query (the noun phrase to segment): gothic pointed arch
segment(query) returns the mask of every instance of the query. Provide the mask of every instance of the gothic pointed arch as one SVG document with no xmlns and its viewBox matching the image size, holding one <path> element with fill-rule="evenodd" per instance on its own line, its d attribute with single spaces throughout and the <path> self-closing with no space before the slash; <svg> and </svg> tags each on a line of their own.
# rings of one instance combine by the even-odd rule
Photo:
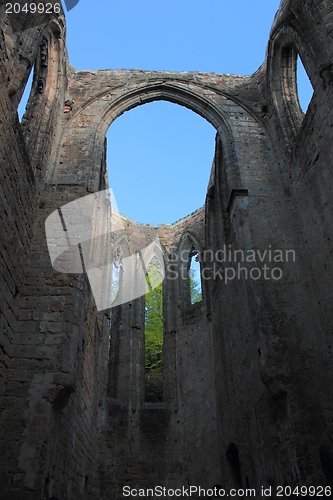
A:
<svg viewBox="0 0 333 500">
<path fill-rule="evenodd" d="M 187 307 L 194 303 L 191 284 L 192 279 L 190 270 L 191 268 L 192 259 L 199 263 L 200 288 L 201 290 L 201 262 L 203 249 L 203 245 L 198 235 L 192 230 L 186 230 L 182 235 L 178 246 L 179 266 L 179 294 L 181 302 L 184 307 Z"/>
<path fill-rule="evenodd" d="M 127 269 L 126 261 L 131 254 L 129 243 L 125 235 L 121 234 L 115 241 L 111 242 L 111 260 L 112 264 L 111 279 L 111 290 L 112 308 L 122 304 L 124 300 L 124 289 L 126 286 L 126 267 Z"/>
<path fill-rule="evenodd" d="M 61 72 L 65 57 L 63 53 L 64 41 L 64 28 L 60 20 L 53 19 L 46 27 L 41 36 L 35 60 L 32 65 L 33 69 L 29 68 L 24 78 L 25 83 L 28 79 L 30 71 L 33 71 L 32 86 L 21 125 L 27 151 L 33 169 L 42 180 L 46 179 L 52 163 L 52 157 L 46 157 L 44 151 L 47 146 L 54 152 L 51 146 L 54 139 L 53 131 L 57 122 L 59 122 L 64 111 L 65 102 L 64 93 L 64 83 L 60 78 Z"/>
<path fill-rule="evenodd" d="M 132 89 L 121 89 L 122 91 L 118 98 L 110 99 L 108 106 L 104 109 L 99 122 L 94 131 L 94 150 L 92 154 L 96 167 L 91 171 L 88 185 L 91 192 L 100 184 L 100 159 L 103 155 L 104 149 L 104 139 L 108 129 L 115 119 L 125 112 L 130 110 L 137 106 L 155 101 L 162 100 L 183 106 L 198 114 L 212 125 L 216 130 L 222 142 L 228 168 L 229 176 L 233 178 L 231 184 L 239 184 L 239 178 L 237 157 L 234 145 L 234 140 L 232 130 L 227 115 L 211 100 L 201 95 L 201 88 L 189 90 L 188 88 L 184 88 L 183 82 L 172 81 L 170 82 L 166 81 L 162 82 L 158 80 L 155 82 L 145 83 Z M 106 99 L 111 96 L 99 95 L 94 100 L 90 99 L 81 108 L 99 106 L 99 100 Z M 82 109 L 77 111 L 75 117 L 81 113 Z M 220 99 L 227 100 L 226 96 L 220 96 Z"/>
<path fill-rule="evenodd" d="M 305 70 L 314 89 L 318 86 L 319 75 L 317 71 L 314 71 L 314 65 L 312 59 L 313 54 L 311 48 L 295 28 L 289 25 L 285 25 L 276 30 L 273 34 L 270 40 L 268 50 L 268 65 L 267 70 L 268 74 L 269 88 L 272 98 L 272 103 L 277 115 L 277 119 L 282 131 L 284 146 L 290 153 L 292 151 L 300 131 L 304 116 L 299 102 L 297 82 L 297 61 L 299 57 L 302 62 Z"/>
</svg>

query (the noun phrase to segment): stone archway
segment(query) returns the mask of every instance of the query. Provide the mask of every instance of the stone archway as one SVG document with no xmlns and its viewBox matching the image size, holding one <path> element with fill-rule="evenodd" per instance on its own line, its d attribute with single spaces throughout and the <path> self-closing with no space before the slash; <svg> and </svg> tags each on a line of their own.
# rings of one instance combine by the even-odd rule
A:
<svg viewBox="0 0 333 500">
<path fill-rule="evenodd" d="M 239 151 L 249 141 L 253 140 L 253 132 L 260 141 L 263 132 L 257 115 L 247 104 L 243 104 L 238 87 L 242 88 L 245 83 L 250 81 L 250 77 L 240 77 L 194 73 L 182 73 L 114 70 L 114 71 L 82 72 L 74 73 L 70 94 L 74 103 L 73 110 L 69 115 L 60 140 L 59 161 L 49 179 L 51 183 L 67 183 L 70 176 L 71 184 L 85 185 L 90 193 L 99 190 L 101 182 L 101 165 L 104 153 L 104 137 L 112 122 L 123 113 L 139 105 L 158 100 L 163 100 L 184 106 L 203 117 L 216 129 L 222 144 L 230 189 L 242 187 L 240 157 L 243 156 L 236 153 L 235 143 Z M 222 80 L 227 89 L 222 92 L 218 87 Z M 244 123 L 251 123 L 251 130 L 245 130 Z M 244 136 L 244 132 L 250 136 L 247 140 Z M 245 117 L 239 121 L 239 116 Z"/>
</svg>

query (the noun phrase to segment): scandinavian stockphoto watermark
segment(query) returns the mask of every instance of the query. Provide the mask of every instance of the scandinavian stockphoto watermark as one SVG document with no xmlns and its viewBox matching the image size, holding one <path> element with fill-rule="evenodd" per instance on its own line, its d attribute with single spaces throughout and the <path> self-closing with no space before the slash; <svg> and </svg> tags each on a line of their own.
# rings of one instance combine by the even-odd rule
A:
<svg viewBox="0 0 333 500">
<path fill-rule="evenodd" d="M 53 268 L 58 272 L 72 274 L 86 273 L 99 311 L 107 309 L 129 302 L 146 294 L 161 284 L 163 280 L 189 279 L 189 263 L 193 254 L 188 250 L 180 250 L 176 247 L 170 247 L 166 255 L 158 235 L 158 228 L 145 224 L 138 224 L 119 213 L 112 190 L 109 189 L 80 198 L 63 206 L 49 215 L 45 224 L 48 249 Z M 283 277 L 283 264 L 297 261 L 295 251 L 288 249 L 274 249 L 271 244 L 267 249 L 234 250 L 229 244 L 216 251 L 204 250 L 196 253 L 196 258 L 200 265 L 200 280 L 221 280 L 226 284 L 234 280 L 269 280 L 278 281 Z"/>
<path fill-rule="evenodd" d="M 274 249 L 271 244 L 265 249 L 249 249 L 245 250 L 239 249 L 235 249 L 229 244 L 215 251 L 211 250 L 204 250 L 197 253 L 197 259 L 201 264 L 200 275 L 202 281 L 209 280 L 222 280 L 226 284 L 231 281 L 236 280 L 268 280 L 279 281 L 283 275 L 283 266 L 285 263 L 296 262 L 296 252 L 292 249 Z M 186 279 L 187 268 L 179 268 L 179 262 L 185 261 L 189 252 L 185 251 L 177 253 L 175 248 L 170 257 L 170 262 L 167 267 L 168 273 L 168 279 L 174 280 L 178 279 L 180 272 L 182 278 Z"/>
</svg>

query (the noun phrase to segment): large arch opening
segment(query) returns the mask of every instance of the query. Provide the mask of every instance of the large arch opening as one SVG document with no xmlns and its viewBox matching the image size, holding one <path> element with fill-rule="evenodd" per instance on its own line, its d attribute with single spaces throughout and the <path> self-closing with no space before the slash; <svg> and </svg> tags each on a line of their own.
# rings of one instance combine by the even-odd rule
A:
<svg viewBox="0 0 333 500">
<path fill-rule="evenodd" d="M 183 80 L 172 77 L 167 73 L 156 74 L 140 86 L 134 80 L 134 85 L 126 83 L 128 76 L 127 71 L 122 84 L 121 80 L 115 94 L 108 89 L 90 99 L 79 109 L 73 113 L 73 118 L 79 121 L 81 112 L 89 108 L 94 115 L 102 98 L 107 105 L 97 111 L 100 119 L 95 129 L 94 138 L 94 146 L 91 157 L 94 166 L 88 177 L 88 190 L 92 192 L 100 190 L 101 186 L 105 186 L 104 178 L 107 177 L 106 168 L 106 135 L 113 122 L 126 112 L 144 104 L 160 101 L 177 104 L 190 110 L 203 118 L 212 125 L 221 140 L 227 167 L 233 180 L 239 177 L 237 158 L 234 146 L 234 139 L 232 129 L 227 116 L 229 103 L 237 104 L 226 95 L 211 90 L 209 96 L 202 95 L 202 86 L 194 81 L 188 89 L 188 83 L 184 84 Z M 215 105 L 215 99 L 219 101 L 219 105 Z M 134 77 L 136 70 L 132 71 Z"/>
<path fill-rule="evenodd" d="M 205 199 L 214 152 L 216 130 L 208 122 L 187 108 L 165 101 L 155 101 L 143 106 L 139 106 L 115 120 L 109 129 L 107 135 L 107 157 L 109 184 L 114 191 L 119 209 L 122 213 L 140 223 L 161 224 L 170 224 L 203 206 Z"/>
</svg>

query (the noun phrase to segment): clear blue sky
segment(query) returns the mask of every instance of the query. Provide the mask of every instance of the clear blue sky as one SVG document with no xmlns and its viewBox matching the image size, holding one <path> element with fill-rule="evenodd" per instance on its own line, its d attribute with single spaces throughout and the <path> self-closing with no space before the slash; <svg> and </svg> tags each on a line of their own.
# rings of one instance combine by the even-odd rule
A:
<svg viewBox="0 0 333 500">
<path fill-rule="evenodd" d="M 80 0 L 79 4 L 67 14 L 67 39 L 70 62 L 77 70 L 120 68 L 183 71 L 201 71 L 249 75 L 258 69 L 264 59 L 270 30 L 275 13 L 279 6 L 280 0 L 97 0 Z M 113 123 L 108 132 L 108 161 L 110 184 L 114 191 L 119 210 L 139 222 L 158 224 L 171 223 L 203 205 L 214 151 L 215 129 L 202 118 L 184 107 L 164 102 L 155 102 L 138 107 L 124 114 Z M 306 103 L 308 95 L 300 96 L 302 101 Z"/>
</svg>

